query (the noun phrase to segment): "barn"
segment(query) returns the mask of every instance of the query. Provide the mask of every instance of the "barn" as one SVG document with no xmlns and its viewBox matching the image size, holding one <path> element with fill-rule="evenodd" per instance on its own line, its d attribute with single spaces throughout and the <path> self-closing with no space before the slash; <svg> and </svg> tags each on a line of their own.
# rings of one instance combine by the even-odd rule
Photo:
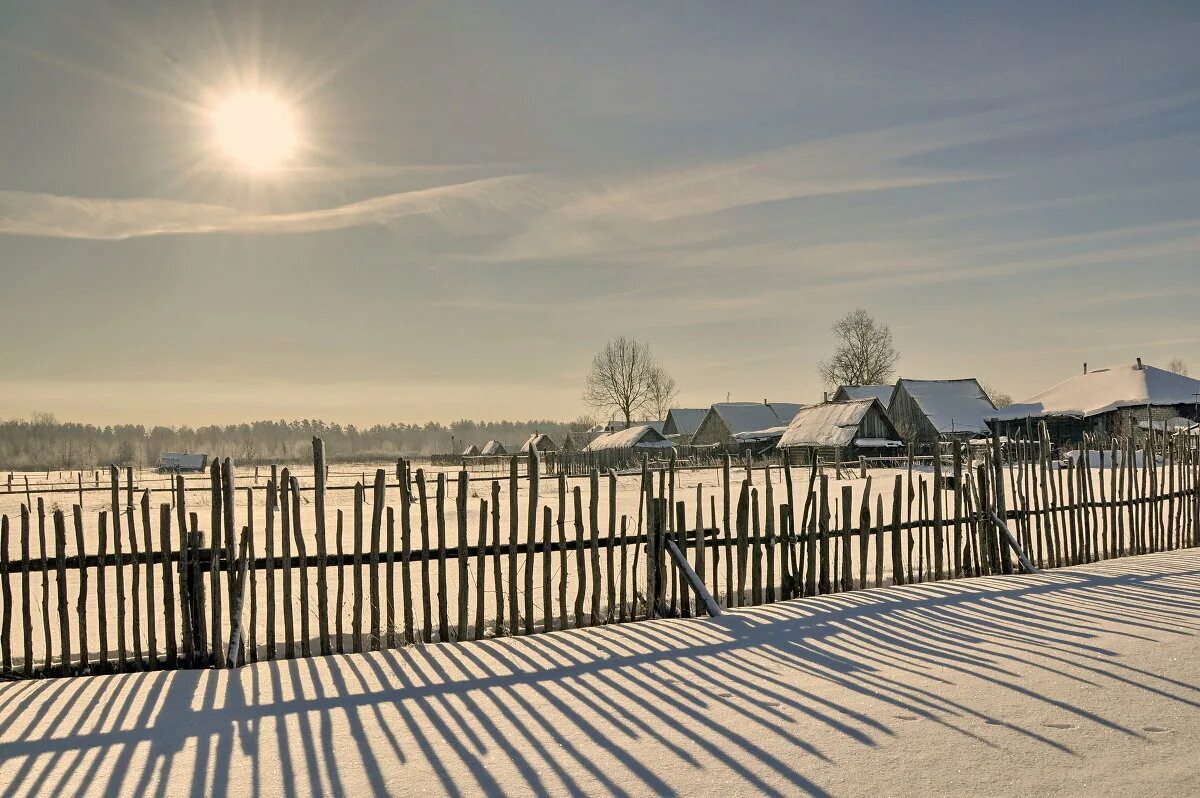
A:
<svg viewBox="0 0 1200 798">
<path fill-rule="evenodd" d="M 509 454 L 506 447 L 498 441 L 493 439 L 488 441 L 481 450 L 481 454 L 485 456 L 501 456 Z"/>
<path fill-rule="evenodd" d="M 476 445 L 471 444 L 462 452 L 462 456 L 476 456 L 480 455 L 480 449 Z"/>
<path fill-rule="evenodd" d="M 777 444 L 778 448 L 802 455 L 800 462 L 811 462 L 812 458 L 820 456 L 830 459 L 854 459 L 861 455 L 877 455 L 888 449 L 903 446 L 902 439 L 877 397 L 831 402 L 802 409 L 794 417 Z"/>
<path fill-rule="evenodd" d="M 996 415 L 996 409 L 976 379 L 922 380 L 901 378 L 896 384 L 886 413 L 905 441 L 917 444 L 930 444 L 948 438 L 967 438 L 990 433 L 987 421 Z"/>
<path fill-rule="evenodd" d="M 534 432 L 530 437 L 521 447 L 522 452 L 527 452 L 532 448 L 539 452 L 552 452 L 557 451 L 557 446 L 549 436 L 543 433 Z"/>
<path fill-rule="evenodd" d="M 840 385 L 833 396 L 832 401 L 845 401 L 870 398 L 877 398 L 885 412 L 890 403 L 894 388 L 893 384 L 875 384 L 871 385 Z"/>
<path fill-rule="evenodd" d="M 1135 437 L 1150 428 L 1160 430 L 1184 426 L 1187 420 L 1200 420 L 1196 405 L 1200 400 L 1200 380 L 1141 363 L 1140 357 L 1135 364 L 1090 370 L 1062 382 L 1025 401 L 1002 409 L 996 414 L 1005 432 L 1014 437 L 1025 437 L 1027 430 L 1035 436 L 1038 423 L 1045 421 L 1051 443 L 1079 443 L 1087 432 L 1105 440 L 1134 433 Z"/>
<path fill-rule="evenodd" d="M 652 426 L 648 425 L 640 425 L 602 435 L 593 440 L 585 447 L 584 451 L 592 452 L 637 449 L 668 449 L 673 447 L 672 443 L 661 433 Z"/>
<path fill-rule="evenodd" d="M 704 446 L 727 447 L 740 451 L 749 440 L 756 437 L 752 433 L 762 433 L 762 437 L 770 437 L 767 433 L 779 432 L 773 438 L 778 438 L 782 431 L 790 422 L 798 410 L 806 406 L 798 403 L 783 403 L 728 402 L 711 405 L 692 437 L 691 446 Z"/>
<path fill-rule="evenodd" d="M 685 440 L 690 440 L 698 429 L 708 411 L 703 408 L 672 408 L 668 412 L 661 431 L 666 437 L 679 436 Z"/>
</svg>

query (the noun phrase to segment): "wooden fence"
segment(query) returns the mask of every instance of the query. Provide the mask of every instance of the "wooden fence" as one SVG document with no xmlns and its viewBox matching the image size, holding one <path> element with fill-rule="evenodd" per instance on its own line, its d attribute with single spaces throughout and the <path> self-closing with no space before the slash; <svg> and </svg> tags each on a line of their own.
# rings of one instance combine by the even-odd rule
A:
<svg viewBox="0 0 1200 798">
<path fill-rule="evenodd" d="M 337 509 L 334 529 L 328 529 L 323 443 L 314 439 L 314 484 L 306 491 L 287 470 L 274 471 L 265 488 L 238 487 L 230 460 L 211 464 L 207 508 L 190 509 L 183 478 L 177 476 L 170 502 L 152 506 L 149 488 L 136 501 L 128 472 L 123 506 L 119 469 L 110 468 L 111 508 L 98 513 L 94 529 L 85 528 L 82 507 L 47 510 L 42 498 L 22 504 L 18 518 L 0 517 L 0 674 L 26 677 L 158 668 L 232 666 L 245 661 L 373 650 L 413 644 L 524 634 L 669 615 L 692 616 L 734 607 L 870 587 L 1010 572 L 1023 568 L 1047 568 L 1197 544 L 1200 521 L 1200 458 L 1195 447 L 1158 442 L 1151 457 L 1122 440 L 1062 465 L 1051 460 L 1044 430 L 1020 458 L 1003 458 L 998 438 L 989 452 L 954 451 L 948 463 L 937 457 L 924 470 L 910 458 L 886 481 L 874 474 L 839 486 L 814 465 L 800 475 L 788 464 L 752 469 L 721 458 L 715 489 L 682 485 L 684 472 L 674 460 L 627 477 L 593 468 L 572 486 L 563 472 L 554 477 L 556 506 L 542 503 L 542 469 L 534 455 L 508 458 L 508 479 L 494 479 L 474 502 L 467 473 L 428 475 L 401 459 L 393 483 L 381 468 L 370 485 L 356 484 L 350 512 Z M 620 512 L 618 501 L 633 491 L 635 511 Z M 238 492 L 245 494 L 244 519 L 238 522 Z M 266 529 L 254 529 L 261 507 Z"/>
</svg>

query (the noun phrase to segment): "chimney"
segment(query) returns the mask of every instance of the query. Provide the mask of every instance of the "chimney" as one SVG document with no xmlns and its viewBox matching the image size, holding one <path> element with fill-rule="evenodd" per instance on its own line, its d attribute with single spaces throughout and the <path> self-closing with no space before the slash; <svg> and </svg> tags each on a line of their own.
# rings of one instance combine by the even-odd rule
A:
<svg viewBox="0 0 1200 798">
<path fill-rule="evenodd" d="M 824 391 L 826 392 L 823 392 L 823 403 L 828 403 L 829 399 L 828 391 Z"/>
<path fill-rule="evenodd" d="M 763 399 L 763 404 L 766 405 L 768 405 L 768 402 L 766 398 Z"/>
<path fill-rule="evenodd" d="M 1088 372 L 1088 366 L 1086 361 L 1084 362 L 1083 363 L 1083 373 L 1085 376 Z"/>
<path fill-rule="evenodd" d="M 1137 357 L 1136 359 L 1137 365 L 1136 367 L 1138 371 L 1143 370 L 1143 365 L 1141 357 Z"/>
</svg>

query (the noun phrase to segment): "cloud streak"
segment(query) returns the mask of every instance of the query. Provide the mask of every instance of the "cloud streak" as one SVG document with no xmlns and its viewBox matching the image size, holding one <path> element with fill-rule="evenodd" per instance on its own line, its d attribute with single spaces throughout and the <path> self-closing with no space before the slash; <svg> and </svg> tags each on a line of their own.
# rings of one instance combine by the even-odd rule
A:
<svg viewBox="0 0 1200 798">
<path fill-rule="evenodd" d="M 512 215 L 540 212 L 553 194 L 535 175 L 510 175 L 385 195 L 333 207 L 286 213 L 260 213 L 218 204 L 197 203 L 157 198 L 114 199 L 73 197 L 22 191 L 0 191 L 0 233 L 24 236 L 100 240 L 119 240 L 151 236 L 223 233 L 238 234 L 287 234 L 329 231 L 374 224 L 386 225 L 408 218 L 425 218 L 455 231 L 476 232 Z"/>
</svg>

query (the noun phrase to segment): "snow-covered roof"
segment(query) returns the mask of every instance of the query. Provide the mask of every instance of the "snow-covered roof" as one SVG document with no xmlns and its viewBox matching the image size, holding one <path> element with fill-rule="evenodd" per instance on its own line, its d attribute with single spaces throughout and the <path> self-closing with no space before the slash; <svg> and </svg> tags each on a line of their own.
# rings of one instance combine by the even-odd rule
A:
<svg viewBox="0 0 1200 798">
<path fill-rule="evenodd" d="M 604 434 L 594 439 L 585 447 L 585 451 L 597 451 L 632 448 L 670 448 L 674 445 L 652 426 L 647 424 Z"/>
<path fill-rule="evenodd" d="M 873 398 L 878 399 L 884 408 L 888 407 L 895 386 L 891 384 L 880 384 L 878 385 L 843 385 L 838 388 L 837 394 L 844 394 L 845 398 L 849 400 Z"/>
<path fill-rule="evenodd" d="M 844 447 L 850 445 L 863 418 L 877 400 L 873 398 L 833 402 L 801 409 L 794 417 L 779 442 L 779 447 Z"/>
<path fill-rule="evenodd" d="M 732 436 L 734 440 L 745 443 L 771 440 L 780 438 L 787 430 L 786 426 L 781 425 L 760 430 L 755 430 L 736 433 Z"/>
<path fill-rule="evenodd" d="M 994 406 L 975 378 L 947 380 L 927 380 L 901 379 L 898 384 L 903 386 L 939 433 L 965 432 L 988 433 L 987 421 L 998 415 Z"/>
<path fill-rule="evenodd" d="M 711 411 L 717 413 L 725 423 L 734 438 L 740 433 L 757 432 L 780 426 L 786 427 L 798 410 L 805 406 L 801 404 L 787 403 L 725 402 L 712 405 Z"/>
<path fill-rule="evenodd" d="M 481 454 L 479 449 L 475 444 L 470 444 L 462 453 L 463 456 L 475 456 Z"/>
<path fill-rule="evenodd" d="M 708 411 L 704 408 L 673 408 L 668 411 L 666 423 L 674 426 L 675 434 L 686 435 L 690 436 L 696 432 Z"/>
<path fill-rule="evenodd" d="M 1093 370 L 1066 380 L 1023 402 L 1002 409 L 996 416 L 1004 421 L 1049 416 L 1089 417 L 1121 408 L 1151 405 L 1193 405 L 1200 395 L 1200 380 L 1148 365 L 1138 368 L 1135 364 L 1113 368 Z"/>
<path fill-rule="evenodd" d="M 557 450 L 557 446 L 551 438 L 547 434 L 541 433 L 533 433 L 530 437 L 522 446 L 522 451 L 528 451 L 531 447 L 535 448 L 539 451 L 553 451 Z"/>
<path fill-rule="evenodd" d="M 493 456 L 498 455 L 505 455 L 508 453 L 506 448 L 498 441 L 493 439 L 488 441 L 481 450 L 480 454 Z"/>
</svg>

